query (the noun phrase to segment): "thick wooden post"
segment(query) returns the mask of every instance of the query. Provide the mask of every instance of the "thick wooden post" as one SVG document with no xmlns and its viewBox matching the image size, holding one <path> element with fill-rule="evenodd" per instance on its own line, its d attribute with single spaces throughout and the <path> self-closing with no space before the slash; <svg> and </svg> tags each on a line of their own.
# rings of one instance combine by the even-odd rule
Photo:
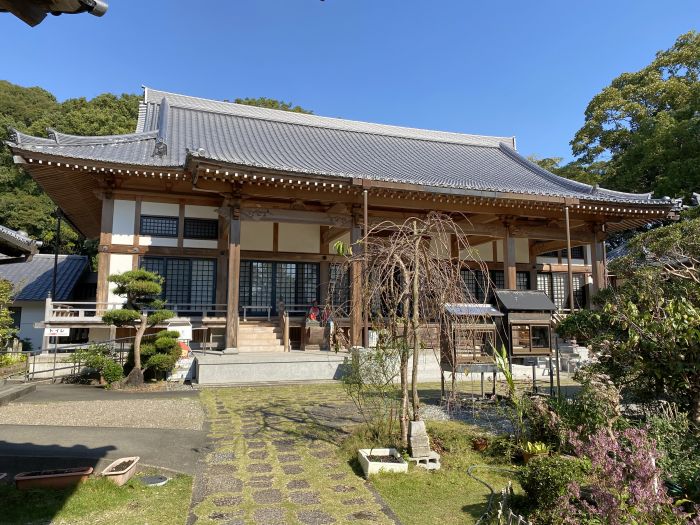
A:
<svg viewBox="0 0 700 525">
<path fill-rule="evenodd" d="M 591 251 L 592 279 L 592 293 L 595 294 L 599 291 L 607 287 L 607 284 L 605 274 L 605 257 L 604 238 L 602 232 L 600 232 L 599 227 L 595 227 L 593 233 L 593 239 L 590 247 Z"/>
<path fill-rule="evenodd" d="M 109 295 L 109 284 L 108 280 L 110 269 L 110 253 L 114 211 L 114 201 L 111 195 L 104 194 L 102 198 L 101 230 L 99 242 L 97 263 L 98 267 L 96 298 L 96 303 L 107 303 Z M 101 314 L 105 307 L 104 305 L 97 307 L 98 312 Z"/>
<path fill-rule="evenodd" d="M 515 238 L 511 236 L 508 225 L 506 228 L 506 235 L 503 241 L 503 257 L 504 279 L 504 283 L 505 289 L 514 290 L 516 289 L 516 257 Z"/>
<path fill-rule="evenodd" d="M 228 282 L 227 299 L 226 336 L 226 352 L 238 353 L 239 297 L 240 259 L 240 239 L 241 233 L 240 208 L 237 206 L 229 208 L 229 214 L 228 239 L 229 243 L 228 250 L 228 273 L 227 278 Z"/>
<path fill-rule="evenodd" d="M 323 308 L 328 302 L 328 291 L 330 280 L 330 264 L 326 257 L 324 257 L 319 264 L 319 303 Z M 329 229 L 329 226 L 320 226 L 320 255 L 327 256 L 329 255 L 329 243 L 323 240 Z"/>
<path fill-rule="evenodd" d="M 569 207 L 567 204 L 564 208 L 565 215 L 565 219 L 567 251 L 567 265 L 569 297 L 569 308 L 572 313 L 575 308 L 573 281 L 572 258 L 572 251 L 570 229 Z"/>
<path fill-rule="evenodd" d="M 357 346 L 361 345 L 362 338 L 363 318 L 362 281 L 362 263 L 358 260 L 353 260 L 351 267 L 351 277 L 350 300 L 351 304 L 350 315 L 350 342 L 351 346 Z M 353 254 L 357 255 L 361 247 L 355 243 L 361 239 L 361 230 L 357 220 L 353 217 L 353 223 L 351 231 L 351 245 L 353 250 Z"/>
<path fill-rule="evenodd" d="M 534 252 L 533 247 L 534 242 L 531 240 L 528 241 L 529 249 L 529 276 L 530 274 L 529 281 L 530 279 L 529 288 L 531 290 L 537 290 L 537 256 Z"/>
</svg>

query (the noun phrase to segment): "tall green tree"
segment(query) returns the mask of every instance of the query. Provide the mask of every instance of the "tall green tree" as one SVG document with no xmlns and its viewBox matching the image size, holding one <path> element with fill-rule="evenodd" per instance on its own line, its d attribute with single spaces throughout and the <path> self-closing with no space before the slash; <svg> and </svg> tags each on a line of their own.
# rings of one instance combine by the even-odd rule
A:
<svg viewBox="0 0 700 525">
<path fill-rule="evenodd" d="M 234 99 L 234 103 L 266 108 L 306 114 L 313 114 L 313 112 L 293 103 L 264 97 L 260 97 L 256 98 L 238 98 Z"/>
<path fill-rule="evenodd" d="M 146 330 L 174 317 L 175 313 L 164 308 L 164 302 L 159 298 L 162 291 L 163 278 L 155 273 L 140 269 L 109 276 L 109 281 L 116 285 L 114 293 L 125 298 L 126 301 L 122 309 L 109 310 L 102 315 L 102 319 L 105 324 L 121 327 L 127 326 L 136 329 L 133 345 L 133 354 L 134 366 L 127 377 L 126 383 L 136 386 L 144 383 L 144 370 L 151 366 L 156 366 L 158 362 L 151 362 L 152 356 L 142 367 L 141 350 L 141 344 Z"/>
<path fill-rule="evenodd" d="M 90 100 L 84 98 L 70 99 L 60 103 L 49 91 L 36 87 L 25 88 L 6 81 L 0 81 L 0 140 L 8 139 L 8 128 L 12 127 L 33 135 L 44 136 L 48 127 L 67 133 L 81 135 L 95 135 L 129 133 L 135 129 L 138 112 L 139 95 L 126 94 L 119 96 L 104 93 Z M 55 205 L 34 181 L 31 177 L 14 164 L 9 149 L 2 144 L 0 148 L 0 223 L 13 229 L 26 231 L 30 236 L 44 243 L 43 251 L 54 251 L 55 219 L 52 215 Z M 62 252 L 74 253 L 85 250 L 77 233 L 64 222 L 61 230 Z"/>
<path fill-rule="evenodd" d="M 0 349 L 4 348 L 9 343 L 10 339 L 16 335 L 17 331 L 14 326 L 14 321 L 10 309 L 13 302 L 14 291 L 14 287 L 12 283 L 4 279 L 0 279 Z"/>
<path fill-rule="evenodd" d="M 601 160 L 608 161 L 602 181 L 607 187 L 632 192 L 653 192 L 658 196 L 686 196 L 700 188 L 700 33 L 692 31 L 680 36 L 670 49 L 658 52 L 654 60 L 640 71 L 621 74 L 591 100 L 585 111 L 585 123 L 571 142 L 573 152 L 585 166 Z"/>
</svg>

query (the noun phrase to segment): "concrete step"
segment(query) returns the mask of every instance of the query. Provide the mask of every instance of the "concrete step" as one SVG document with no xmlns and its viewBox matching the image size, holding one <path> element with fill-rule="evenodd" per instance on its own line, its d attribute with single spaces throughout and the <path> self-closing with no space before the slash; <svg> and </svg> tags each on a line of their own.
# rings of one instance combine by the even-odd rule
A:
<svg viewBox="0 0 700 525">
<path fill-rule="evenodd" d="M 0 406 L 6 405 L 15 400 L 36 390 L 36 384 L 17 384 L 8 382 L 1 386 L 0 387 Z"/>
<path fill-rule="evenodd" d="M 260 352 L 284 352 L 284 347 L 281 345 L 254 345 L 242 344 L 238 346 L 238 351 L 242 353 L 251 352 L 259 353 Z"/>
<path fill-rule="evenodd" d="M 281 328 L 277 327 L 249 327 L 242 325 L 239 328 L 239 333 L 280 333 L 282 332 Z"/>
<path fill-rule="evenodd" d="M 281 339 L 277 334 L 251 334 L 239 333 L 238 337 L 240 341 L 277 341 Z"/>
</svg>

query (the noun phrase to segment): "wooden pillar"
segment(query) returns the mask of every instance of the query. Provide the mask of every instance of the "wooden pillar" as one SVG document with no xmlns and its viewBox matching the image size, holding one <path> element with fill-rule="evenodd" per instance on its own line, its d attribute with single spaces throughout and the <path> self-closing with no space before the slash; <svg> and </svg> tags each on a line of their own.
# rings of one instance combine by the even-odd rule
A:
<svg viewBox="0 0 700 525">
<path fill-rule="evenodd" d="M 529 258 L 530 290 L 537 290 L 537 256 L 533 250 L 533 246 L 534 242 L 531 240 L 528 241 L 529 251 Z"/>
<path fill-rule="evenodd" d="M 350 311 L 350 342 L 351 346 L 359 346 L 362 342 L 363 320 L 362 281 L 362 263 L 358 260 L 354 260 L 351 264 L 351 276 L 350 299 L 351 306 Z M 361 230 L 357 220 L 354 216 L 351 231 L 351 244 L 353 251 L 353 255 L 358 255 L 361 248 L 356 242 L 361 239 Z"/>
<path fill-rule="evenodd" d="M 595 227 L 592 236 L 593 236 L 591 246 L 592 286 L 592 293 L 595 294 L 599 291 L 607 287 L 607 284 L 605 274 L 605 255 L 604 238 L 603 234 L 598 227 Z"/>
<path fill-rule="evenodd" d="M 228 229 L 228 267 L 227 278 L 228 282 L 227 297 L 226 338 L 226 351 L 231 352 L 238 352 L 239 298 L 240 258 L 240 238 L 241 234 L 240 207 L 236 205 L 229 208 Z"/>
<path fill-rule="evenodd" d="M 459 246 L 458 239 L 456 234 L 451 234 L 450 237 L 450 257 L 453 259 L 459 260 L 460 255 L 459 252 Z"/>
<path fill-rule="evenodd" d="M 108 280 L 110 269 L 110 257 L 112 230 L 114 211 L 114 201 L 111 195 L 105 194 L 102 198 L 101 230 L 99 242 L 97 264 L 98 268 L 96 298 L 96 303 L 107 303 L 109 295 L 109 284 Z M 97 309 L 102 312 L 102 307 Z"/>
<path fill-rule="evenodd" d="M 217 255 L 216 282 L 215 300 L 219 308 L 227 303 L 227 290 L 228 260 L 228 247 L 229 217 L 228 212 L 222 213 L 225 209 L 223 202 L 219 210 L 218 224 Z"/>
<path fill-rule="evenodd" d="M 572 313 L 575 308 L 573 281 L 572 258 L 572 251 L 570 229 L 569 207 L 567 204 L 564 208 L 565 216 L 567 260 L 568 287 L 569 295 L 569 308 Z"/>
<path fill-rule="evenodd" d="M 504 279 L 504 285 L 505 289 L 514 290 L 517 288 L 516 281 L 516 257 L 515 238 L 511 236 L 508 226 L 506 224 L 506 235 L 503 241 L 503 257 Z"/>
<path fill-rule="evenodd" d="M 328 226 L 320 226 L 320 253 L 323 257 L 319 265 L 319 300 L 320 298 L 319 304 L 325 306 L 328 301 L 328 291 L 330 280 L 330 264 L 327 258 L 329 251 L 328 242 L 324 242 L 324 238 L 329 228 Z"/>
</svg>

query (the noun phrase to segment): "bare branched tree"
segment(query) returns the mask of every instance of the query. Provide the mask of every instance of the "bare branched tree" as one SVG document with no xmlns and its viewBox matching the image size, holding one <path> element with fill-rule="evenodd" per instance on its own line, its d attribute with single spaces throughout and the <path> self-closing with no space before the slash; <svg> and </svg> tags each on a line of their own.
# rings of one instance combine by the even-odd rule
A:
<svg viewBox="0 0 700 525">
<path fill-rule="evenodd" d="M 423 217 L 410 217 L 401 223 L 386 221 L 370 226 L 364 237 L 352 246 L 336 245 L 338 253 L 344 255 L 342 267 L 336 271 L 329 290 L 329 303 L 326 307 L 335 321 L 348 317 L 350 308 L 359 307 L 368 310 L 371 329 L 377 334 L 376 351 L 397 353 L 401 390 L 400 417 L 401 440 L 405 446 L 408 439 L 408 420 L 420 420 L 420 402 L 417 386 L 420 349 L 431 349 L 439 360 L 441 327 L 454 320 L 444 306 L 451 303 L 473 303 L 478 302 L 465 286 L 463 273 L 480 271 L 482 276 L 488 276 L 488 271 L 470 245 L 465 230 L 459 225 L 469 222 L 461 216 L 459 222 L 449 215 L 432 212 Z M 360 295 L 351 301 L 343 300 L 341 290 L 347 287 L 352 268 L 362 268 Z M 350 348 L 350 336 L 346 324 L 335 322 L 331 336 L 334 348 Z M 487 288 L 490 282 L 476 277 L 474 281 Z M 471 265 L 464 265 L 465 258 L 476 262 Z M 412 357 L 410 382 L 408 377 L 409 363 Z M 483 290 L 483 297 L 488 297 L 488 290 Z M 460 323 L 471 324 L 462 317 Z M 454 394 L 454 372 L 451 390 Z M 447 336 L 452 338 L 452 331 L 448 331 Z"/>
</svg>

